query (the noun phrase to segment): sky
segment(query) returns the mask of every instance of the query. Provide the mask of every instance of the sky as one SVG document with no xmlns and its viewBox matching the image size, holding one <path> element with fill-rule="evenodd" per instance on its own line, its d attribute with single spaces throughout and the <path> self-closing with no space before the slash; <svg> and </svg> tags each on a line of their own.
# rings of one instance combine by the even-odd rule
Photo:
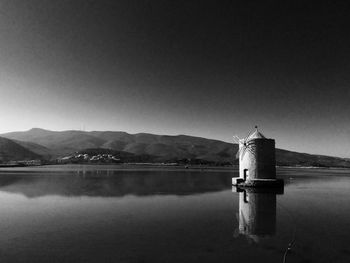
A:
<svg viewBox="0 0 350 263">
<path fill-rule="evenodd" d="M 264 135 L 275 139 L 277 147 L 295 151 L 346 157 L 350 157 L 350 36 L 347 27 L 349 8 L 340 1 L 320 1 L 315 4 L 298 1 L 222 1 L 160 0 L 78 1 L 0 0 L 0 133 L 24 130 L 37 127 L 53 130 L 112 130 L 133 133 L 144 132 L 169 135 L 186 134 L 231 142 L 233 134 L 242 137 L 257 124 Z"/>
</svg>

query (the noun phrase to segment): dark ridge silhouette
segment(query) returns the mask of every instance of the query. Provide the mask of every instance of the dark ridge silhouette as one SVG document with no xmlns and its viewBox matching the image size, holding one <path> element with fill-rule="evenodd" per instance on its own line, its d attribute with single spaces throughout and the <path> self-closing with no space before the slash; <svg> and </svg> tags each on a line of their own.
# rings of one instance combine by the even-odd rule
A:
<svg viewBox="0 0 350 263">
<path fill-rule="evenodd" d="M 42 157 L 41 156 L 17 143 L 11 140 L 6 138 L 0 137 L 0 163 L 1 163 L 13 160 L 26 160 L 39 159 Z"/>
<path fill-rule="evenodd" d="M 237 144 L 230 143 L 198 137 L 183 135 L 170 136 L 168 135 L 157 135 L 145 133 L 131 134 L 119 131 L 93 131 L 89 132 L 72 130 L 64 131 L 52 131 L 36 128 L 27 131 L 6 133 L 1 136 L 16 141 L 27 149 L 42 156 L 42 158 L 54 158 L 66 156 L 79 151 L 81 152 L 87 149 L 107 149 L 134 154 L 136 156 L 142 156 L 141 161 L 145 159 L 150 162 L 174 162 L 191 163 L 214 164 L 237 164 L 238 162 L 235 157 L 238 148 Z M 350 167 L 350 160 L 348 159 L 321 155 L 315 155 L 288 151 L 280 149 L 276 149 L 276 157 L 277 165 L 286 166 L 306 166 L 329 167 Z"/>
</svg>

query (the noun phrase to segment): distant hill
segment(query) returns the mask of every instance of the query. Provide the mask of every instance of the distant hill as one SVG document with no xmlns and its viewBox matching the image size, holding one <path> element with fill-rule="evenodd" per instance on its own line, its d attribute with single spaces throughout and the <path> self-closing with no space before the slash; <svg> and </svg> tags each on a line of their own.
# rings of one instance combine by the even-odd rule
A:
<svg viewBox="0 0 350 263">
<path fill-rule="evenodd" d="M 41 157 L 40 155 L 33 152 L 19 144 L 13 141 L 6 138 L 0 137 L 0 163 L 6 162 L 12 160 L 25 160 L 40 159 Z"/>
<path fill-rule="evenodd" d="M 69 154 L 87 149 L 108 149 L 121 152 L 131 153 L 135 156 L 140 156 L 154 162 L 167 162 L 197 160 L 214 163 L 239 163 L 234 159 L 239 145 L 216 140 L 184 135 L 171 136 L 167 135 L 157 135 L 145 133 L 129 134 L 125 132 L 115 131 L 95 131 L 89 132 L 72 130 L 66 131 L 52 131 L 35 128 L 28 131 L 7 133 L 0 135 L 12 140 L 16 140 L 20 145 L 30 151 L 45 157 L 50 156 L 50 158 L 62 157 Z M 319 155 L 315 155 L 293 152 L 280 149 L 276 149 L 276 156 L 277 165 L 292 166 L 315 166 L 350 167 L 350 159 Z"/>
<path fill-rule="evenodd" d="M 12 140 L 16 143 L 27 149 L 40 156 L 40 159 L 52 159 L 50 158 L 54 155 L 51 150 L 41 145 L 31 142 L 22 141 L 16 140 Z"/>
<path fill-rule="evenodd" d="M 350 167 L 350 159 L 320 155 L 315 155 L 303 153 L 294 152 L 280 149 L 276 149 L 276 159 L 277 165 L 284 166 L 296 166 L 294 165 L 303 166 L 308 166 L 329 167 Z"/>
<path fill-rule="evenodd" d="M 4 134 L 4 137 L 14 140 L 25 142 L 29 142 L 37 144 L 50 149 L 50 153 L 54 156 L 64 155 L 81 149 L 90 148 L 96 148 L 101 147 L 105 140 L 100 139 L 97 137 L 89 135 L 85 132 L 79 131 L 69 131 L 59 132 L 46 130 L 37 128 L 34 128 L 30 130 L 25 132 L 16 132 Z"/>
<path fill-rule="evenodd" d="M 136 155 L 147 155 L 154 156 L 154 161 L 175 161 L 179 159 L 200 159 L 215 162 L 232 162 L 232 157 L 239 146 L 216 140 L 213 140 L 197 137 L 181 135 L 176 136 L 145 134 L 147 133 L 129 134 L 125 132 L 103 132 L 95 131 L 91 132 L 77 131 L 65 131 L 59 132 L 35 128 L 28 131 L 3 134 L 4 137 L 14 140 L 34 143 L 45 147 L 49 149 L 53 156 L 63 156 L 73 152 L 91 148 L 102 148 L 132 153 Z"/>
</svg>

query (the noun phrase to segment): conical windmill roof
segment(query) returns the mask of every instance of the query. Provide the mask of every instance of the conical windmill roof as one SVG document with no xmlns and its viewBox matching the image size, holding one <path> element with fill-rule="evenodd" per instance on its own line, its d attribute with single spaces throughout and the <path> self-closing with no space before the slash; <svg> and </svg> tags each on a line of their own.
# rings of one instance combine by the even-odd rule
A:
<svg viewBox="0 0 350 263">
<path fill-rule="evenodd" d="M 263 134 L 259 132 L 257 128 L 256 129 L 248 138 L 249 139 L 255 139 L 266 138 Z"/>
</svg>

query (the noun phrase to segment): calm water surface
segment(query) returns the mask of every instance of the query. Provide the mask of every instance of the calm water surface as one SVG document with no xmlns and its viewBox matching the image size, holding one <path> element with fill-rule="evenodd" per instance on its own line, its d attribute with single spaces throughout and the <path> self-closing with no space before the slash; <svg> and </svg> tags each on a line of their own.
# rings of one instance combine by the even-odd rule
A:
<svg viewBox="0 0 350 263">
<path fill-rule="evenodd" d="M 61 167 L 14 169 L 0 169 L 0 262 L 223 262 L 350 262 L 350 170 L 304 169 L 279 169 L 279 177 L 286 179 L 284 191 L 239 192 L 231 187 L 232 171 L 162 169 L 131 169 L 119 170 L 112 167 L 96 167 L 67 166 Z M 291 250 L 286 252 L 289 245 Z"/>
</svg>

